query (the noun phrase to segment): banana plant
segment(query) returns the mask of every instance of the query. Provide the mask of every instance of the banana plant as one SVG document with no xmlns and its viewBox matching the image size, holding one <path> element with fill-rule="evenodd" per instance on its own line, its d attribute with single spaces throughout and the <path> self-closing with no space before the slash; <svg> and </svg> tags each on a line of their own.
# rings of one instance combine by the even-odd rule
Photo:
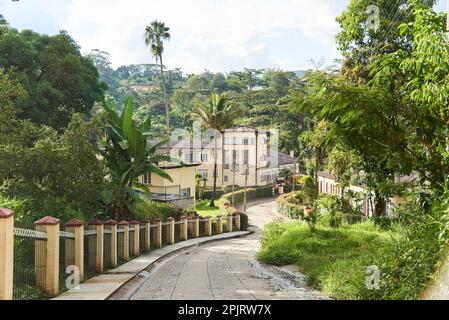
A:
<svg viewBox="0 0 449 320">
<path fill-rule="evenodd" d="M 104 136 L 101 145 L 101 152 L 108 167 L 112 186 L 112 190 L 105 195 L 104 199 L 115 207 L 116 219 L 133 218 L 133 205 L 137 202 L 142 201 L 141 194 L 149 194 L 150 191 L 147 186 L 139 182 L 139 177 L 144 175 L 153 173 L 167 180 L 172 181 L 171 177 L 165 171 L 158 167 L 158 163 L 166 161 L 171 162 L 177 161 L 170 157 L 156 153 L 157 149 L 168 142 L 165 140 L 151 147 L 147 142 L 150 134 L 151 126 L 151 120 L 149 116 L 143 122 L 140 126 L 136 126 L 133 122 L 133 113 L 134 111 L 133 100 L 130 96 L 126 101 L 121 115 L 118 114 L 116 106 L 112 101 L 104 101 L 103 106 L 105 118 L 103 129 Z"/>
</svg>

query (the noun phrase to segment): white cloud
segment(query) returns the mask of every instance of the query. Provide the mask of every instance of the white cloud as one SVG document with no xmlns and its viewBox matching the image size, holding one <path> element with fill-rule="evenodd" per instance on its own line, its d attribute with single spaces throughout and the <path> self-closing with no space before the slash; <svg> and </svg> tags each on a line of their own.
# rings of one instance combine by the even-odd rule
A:
<svg viewBox="0 0 449 320">
<path fill-rule="evenodd" d="M 270 37 L 278 37 L 286 41 L 296 41 L 293 35 L 298 34 L 304 39 L 315 42 L 332 51 L 335 33 L 339 30 L 334 18 L 338 13 L 332 0 L 169 0 L 159 1 L 137 0 L 132 1 L 118 0 L 70 0 L 67 19 L 61 23 L 61 28 L 68 30 L 80 44 L 85 51 L 96 48 L 110 52 L 115 67 L 122 64 L 149 62 L 153 61 L 148 50 L 143 43 L 144 26 L 156 19 L 164 21 L 171 28 L 172 40 L 166 47 L 165 62 L 170 68 L 179 67 L 188 72 L 198 72 L 207 69 L 214 71 L 226 71 L 248 67 L 277 66 L 284 67 L 292 64 L 284 57 L 272 57 Z M 334 52 L 326 52 L 331 57 Z"/>
</svg>

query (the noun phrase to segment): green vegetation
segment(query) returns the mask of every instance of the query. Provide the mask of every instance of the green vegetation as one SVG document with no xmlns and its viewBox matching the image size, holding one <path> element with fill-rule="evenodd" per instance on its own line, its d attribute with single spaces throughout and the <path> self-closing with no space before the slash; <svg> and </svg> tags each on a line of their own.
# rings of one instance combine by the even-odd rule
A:
<svg viewBox="0 0 449 320">
<path fill-rule="evenodd" d="M 144 175 L 154 173 L 167 180 L 172 180 L 170 176 L 163 170 L 158 167 L 158 163 L 164 161 L 174 161 L 170 157 L 156 154 L 157 149 L 166 142 L 165 140 L 154 146 L 150 146 L 147 141 L 151 128 L 151 120 L 149 117 L 139 126 L 133 125 L 133 118 L 134 108 L 132 98 L 128 98 L 121 116 L 117 114 L 115 105 L 109 102 L 103 104 L 105 112 L 105 123 L 103 128 L 105 139 L 102 143 L 102 154 L 106 162 L 111 179 L 111 189 L 104 193 L 105 203 L 113 205 L 114 212 L 119 219 L 128 219 L 133 217 L 133 213 L 134 205 L 142 200 L 139 192 L 145 192 L 149 195 L 150 191 L 144 184 L 140 183 L 139 178 Z"/>
<path fill-rule="evenodd" d="M 279 266 L 293 264 L 298 266 L 299 271 L 307 275 L 312 286 L 337 299 L 417 299 L 437 270 L 442 259 L 446 256 L 449 237 L 447 226 L 447 216 L 445 212 L 448 204 L 446 199 L 445 203 L 436 201 L 432 210 L 422 214 L 421 209 L 416 202 L 412 201 L 398 212 L 398 218 L 382 228 L 371 221 L 353 224 L 344 223 L 340 228 L 330 227 L 330 216 L 325 214 L 314 232 L 302 222 L 289 223 L 273 223 L 267 226 L 264 233 L 262 250 L 258 253 L 258 260 Z M 367 270 L 368 266 L 378 266 L 380 273 L 380 287 L 371 289 L 366 286 Z"/>
<path fill-rule="evenodd" d="M 216 207 L 211 207 L 209 202 L 207 201 L 200 201 L 196 206 L 196 210 L 198 214 L 202 217 L 211 216 L 211 217 L 215 217 L 222 214 L 220 207 L 214 206 Z"/>
</svg>

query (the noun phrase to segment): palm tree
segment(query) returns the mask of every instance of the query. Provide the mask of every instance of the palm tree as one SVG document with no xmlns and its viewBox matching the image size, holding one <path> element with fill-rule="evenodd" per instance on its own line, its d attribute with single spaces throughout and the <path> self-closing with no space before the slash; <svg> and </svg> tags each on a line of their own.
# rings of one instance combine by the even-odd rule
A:
<svg viewBox="0 0 449 320">
<path fill-rule="evenodd" d="M 164 72 L 163 60 L 162 56 L 164 52 L 164 41 L 169 41 L 171 37 L 169 32 L 170 28 L 165 26 L 163 22 L 158 21 L 154 21 L 148 26 L 146 26 L 145 33 L 145 42 L 147 46 L 151 46 L 151 52 L 153 56 L 160 65 L 162 81 L 164 101 L 166 113 L 166 119 L 167 139 L 171 138 L 170 137 L 170 109 L 167 97 L 166 82 Z"/>
<path fill-rule="evenodd" d="M 231 102 L 226 94 L 219 95 L 213 92 L 210 98 L 206 103 L 199 101 L 198 100 L 193 110 L 192 116 L 202 121 L 203 125 L 210 129 L 214 129 L 217 132 L 222 132 L 232 126 L 236 118 L 240 117 L 243 114 L 242 109 L 232 102 Z M 214 151 L 214 171 L 213 175 L 214 181 L 212 198 L 210 204 L 211 208 L 215 206 L 215 198 L 217 183 L 217 170 L 218 166 L 217 161 L 217 137 L 215 133 L 214 142 L 215 142 Z"/>
</svg>

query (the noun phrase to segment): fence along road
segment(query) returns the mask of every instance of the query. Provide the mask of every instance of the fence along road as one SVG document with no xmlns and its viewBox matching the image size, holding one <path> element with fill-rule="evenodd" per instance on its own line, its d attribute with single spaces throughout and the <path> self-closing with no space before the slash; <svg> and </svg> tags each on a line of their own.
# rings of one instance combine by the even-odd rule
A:
<svg viewBox="0 0 449 320">
<path fill-rule="evenodd" d="M 323 296 L 306 286 L 304 279 L 289 280 L 285 278 L 285 274 L 277 269 L 260 265 L 255 258 L 255 253 L 259 250 L 261 233 L 264 225 L 275 219 L 275 201 L 270 199 L 252 202 L 247 212 L 249 216 L 254 234 L 247 237 L 221 241 L 189 249 L 163 261 L 158 266 L 147 269 L 147 280 L 134 286 L 130 285 L 122 287 L 110 299 L 156 300 L 165 299 L 209 300 L 216 299 L 250 300 L 255 299 L 327 299 Z"/>
</svg>

